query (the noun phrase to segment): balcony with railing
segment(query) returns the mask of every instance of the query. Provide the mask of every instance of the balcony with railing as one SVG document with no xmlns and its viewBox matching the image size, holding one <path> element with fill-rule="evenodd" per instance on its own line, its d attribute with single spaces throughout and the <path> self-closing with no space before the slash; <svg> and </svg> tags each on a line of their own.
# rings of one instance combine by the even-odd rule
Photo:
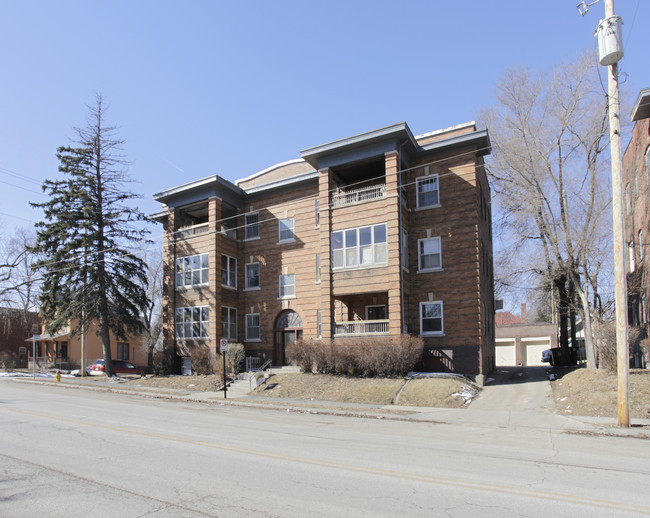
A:
<svg viewBox="0 0 650 518">
<path fill-rule="evenodd" d="M 389 320 L 365 320 L 349 321 L 335 322 L 334 327 L 334 337 L 357 336 L 367 336 L 388 335 L 389 331 Z"/>
<path fill-rule="evenodd" d="M 209 223 L 203 223 L 197 225 L 187 226 L 180 229 L 176 231 L 175 236 L 176 239 L 183 239 L 198 235 L 207 233 L 209 230 Z"/>
<path fill-rule="evenodd" d="M 331 207 L 338 207 L 357 203 L 370 201 L 386 197 L 386 184 L 382 183 L 361 188 L 346 190 L 332 194 L 331 199 Z"/>
</svg>

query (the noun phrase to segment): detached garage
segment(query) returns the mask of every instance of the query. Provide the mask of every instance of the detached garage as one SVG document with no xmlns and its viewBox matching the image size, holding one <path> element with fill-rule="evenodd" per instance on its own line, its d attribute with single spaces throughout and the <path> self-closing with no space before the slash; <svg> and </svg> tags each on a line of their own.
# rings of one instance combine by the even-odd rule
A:
<svg viewBox="0 0 650 518">
<path fill-rule="evenodd" d="M 505 312 L 496 314 L 496 338 L 495 342 L 496 352 L 496 367 L 521 366 L 541 366 L 546 365 L 541 360 L 543 350 L 558 347 L 558 330 L 556 324 L 537 322 L 533 323 L 527 322 L 525 304 L 522 304 L 522 318 Z"/>
</svg>

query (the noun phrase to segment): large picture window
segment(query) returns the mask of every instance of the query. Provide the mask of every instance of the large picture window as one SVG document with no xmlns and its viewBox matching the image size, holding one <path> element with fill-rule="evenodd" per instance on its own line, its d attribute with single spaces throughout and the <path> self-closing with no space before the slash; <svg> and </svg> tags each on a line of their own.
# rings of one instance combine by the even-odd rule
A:
<svg viewBox="0 0 650 518">
<path fill-rule="evenodd" d="M 234 288 L 238 287 L 237 286 L 237 282 L 236 265 L 237 261 L 235 258 L 225 255 L 221 255 L 222 269 L 222 285 Z"/>
<path fill-rule="evenodd" d="M 237 309 L 230 307 L 222 307 L 222 337 L 233 341 L 237 340 Z"/>
<path fill-rule="evenodd" d="M 434 302 L 420 302 L 420 335 L 440 335 L 444 333 L 443 322 L 443 304 L 439 301 Z"/>
<path fill-rule="evenodd" d="M 419 271 L 434 270 L 438 270 L 442 268 L 441 261 L 441 237 L 433 237 L 435 238 L 420 239 L 418 241 Z"/>
<path fill-rule="evenodd" d="M 202 285 L 207 285 L 209 282 L 209 254 L 208 253 L 182 257 L 176 259 L 176 288 L 184 288 Z"/>
<path fill-rule="evenodd" d="M 332 258 L 332 269 L 360 267 L 387 264 L 387 230 L 386 223 L 332 232 L 331 238 Z"/>
<path fill-rule="evenodd" d="M 417 206 L 418 208 L 438 206 L 440 202 L 439 197 L 439 190 L 438 175 L 430 175 L 419 178 L 416 180 L 417 190 Z"/>
<path fill-rule="evenodd" d="M 184 307 L 176 308 L 175 313 L 175 327 L 176 337 L 179 339 L 208 338 L 209 326 L 209 306 L 197 306 L 195 307 Z"/>
</svg>

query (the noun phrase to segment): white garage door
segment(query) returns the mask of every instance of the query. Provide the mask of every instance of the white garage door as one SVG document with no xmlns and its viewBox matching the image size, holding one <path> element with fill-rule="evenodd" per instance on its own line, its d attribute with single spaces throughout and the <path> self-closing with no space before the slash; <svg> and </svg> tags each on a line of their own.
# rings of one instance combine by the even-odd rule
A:
<svg viewBox="0 0 650 518">
<path fill-rule="evenodd" d="M 525 353 L 526 355 L 524 363 L 527 366 L 539 366 L 548 365 L 541 361 L 542 352 L 545 350 L 550 348 L 550 344 L 549 339 L 532 342 L 525 342 Z"/>
<path fill-rule="evenodd" d="M 515 346 L 514 342 L 496 342 L 496 366 L 515 366 L 516 364 Z"/>
</svg>

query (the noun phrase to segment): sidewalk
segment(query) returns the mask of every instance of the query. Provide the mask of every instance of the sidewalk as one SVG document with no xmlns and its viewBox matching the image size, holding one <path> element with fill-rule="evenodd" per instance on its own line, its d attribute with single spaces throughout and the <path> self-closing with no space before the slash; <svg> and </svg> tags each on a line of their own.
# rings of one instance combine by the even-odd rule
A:
<svg viewBox="0 0 650 518">
<path fill-rule="evenodd" d="M 610 436 L 632 437 L 650 439 L 650 419 L 633 419 L 631 428 L 618 428 L 616 418 L 559 415 L 552 410 L 543 395 L 550 392 L 549 381 L 540 380 L 517 384 L 506 383 L 485 386 L 480 397 L 467 408 L 455 409 L 385 405 L 277 398 L 249 395 L 250 387 L 248 380 L 236 382 L 228 390 L 225 399 L 223 392 L 202 392 L 183 389 L 173 389 L 145 387 L 108 379 L 64 377 L 57 383 L 54 378 L 44 377 L 9 378 L 18 382 L 50 384 L 60 387 L 102 391 L 134 396 L 211 404 L 228 405 L 306 413 L 345 416 L 469 426 L 486 426 L 533 429 Z"/>
</svg>

